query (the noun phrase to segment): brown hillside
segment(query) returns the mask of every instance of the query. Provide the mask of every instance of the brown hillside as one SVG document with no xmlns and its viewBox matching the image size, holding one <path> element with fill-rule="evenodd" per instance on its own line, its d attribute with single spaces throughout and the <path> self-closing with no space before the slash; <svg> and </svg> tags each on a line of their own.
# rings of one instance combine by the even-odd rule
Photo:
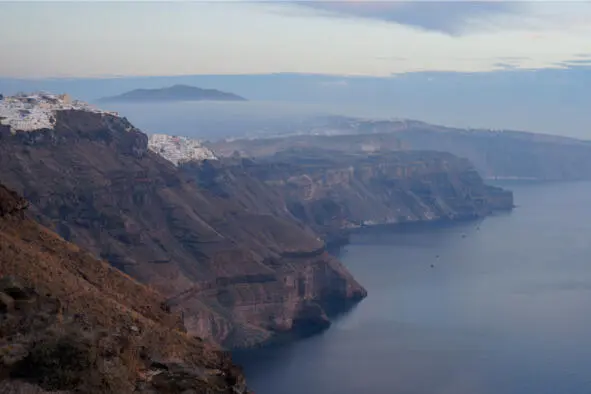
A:
<svg viewBox="0 0 591 394">
<path fill-rule="evenodd" d="M 179 316 L 170 312 L 159 294 L 115 269 L 29 219 L 23 219 L 22 215 L 27 203 L 13 192 L 0 184 L 0 392 L 31 393 L 58 390 L 62 392 L 112 393 L 142 392 L 147 393 L 178 393 L 187 391 L 201 393 L 245 393 L 244 381 L 240 371 L 232 365 L 228 358 L 209 345 L 186 334 Z"/>
</svg>

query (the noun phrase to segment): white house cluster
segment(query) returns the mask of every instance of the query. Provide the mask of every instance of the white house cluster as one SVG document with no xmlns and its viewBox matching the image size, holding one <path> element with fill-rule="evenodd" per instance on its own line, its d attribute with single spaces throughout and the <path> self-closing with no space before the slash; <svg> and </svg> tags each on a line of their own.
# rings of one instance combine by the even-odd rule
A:
<svg viewBox="0 0 591 394">
<path fill-rule="evenodd" d="M 202 145 L 201 142 L 186 137 L 161 134 L 155 134 L 149 137 L 149 149 L 157 153 L 176 165 L 183 162 L 195 160 L 216 160 L 217 158 L 213 152 L 213 151 Z"/>
<path fill-rule="evenodd" d="M 0 93 L 0 124 L 9 126 L 12 132 L 40 130 L 41 129 L 53 129 L 56 121 L 56 112 L 66 110 L 77 110 L 98 113 L 103 113 L 118 116 L 117 112 L 104 111 L 96 108 L 84 102 L 77 100 L 72 100 L 67 94 L 57 95 L 43 92 L 31 94 L 19 94 L 12 96 L 2 96 Z"/>
</svg>

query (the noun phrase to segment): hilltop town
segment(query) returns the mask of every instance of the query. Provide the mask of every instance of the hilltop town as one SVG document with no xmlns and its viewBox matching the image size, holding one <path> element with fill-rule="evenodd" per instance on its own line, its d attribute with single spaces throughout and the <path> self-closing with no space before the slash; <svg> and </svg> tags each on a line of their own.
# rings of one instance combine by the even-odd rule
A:
<svg viewBox="0 0 591 394">
<path fill-rule="evenodd" d="M 186 137 L 161 134 L 155 134 L 150 136 L 148 144 L 149 149 L 157 153 L 174 164 L 177 165 L 183 162 L 194 160 L 216 160 L 217 158 L 214 152 L 204 146 L 198 141 Z"/>
<path fill-rule="evenodd" d="M 55 125 L 55 113 L 58 111 L 71 110 L 79 110 L 97 113 L 103 113 L 118 116 L 117 112 L 106 111 L 98 109 L 85 102 L 77 100 L 72 100 L 69 95 L 65 94 L 59 95 L 41 92 L 30 94 L 23 93 L 12 96 L 4 96 L 0 94 L 0 124 L 5 125 L 10 127 L 12 132 L 40 130 L 43 129 L 53 129 Z"/>
</svg>

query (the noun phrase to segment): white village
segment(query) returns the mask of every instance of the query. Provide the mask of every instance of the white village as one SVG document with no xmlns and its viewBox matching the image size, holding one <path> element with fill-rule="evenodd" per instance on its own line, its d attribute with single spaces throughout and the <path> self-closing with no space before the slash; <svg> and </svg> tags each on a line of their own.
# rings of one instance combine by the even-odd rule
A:
<svg viewBox="0 0 591 394">
<path fill-rule="evenodd" d="M 79 100 L 74 100 L 67 94 L 58 95 L 45 92 L 37 92 L 30 94 L 21 93 L 11 96 L 4 96 L 0 94 L 0 125 L 9 126 L 12 133 L 49 129 L 54 129 L 56 121 L 56 113 L 59 111 L 74 110 L 119 116 L 117 112 L 102 110 L 87 103 Z M 213 160 L 218 159 L 211 150 L 203 146 L 199 141 L 184 137 L 161 134 L 154 134 L 149 139 L 149 149 L 157 153 L 176 165 L 190 160 Z"/>
<path fill-rule="evenodd" d="M 148 145 L 149 149 L 160 155 L 176 165 L 178 165 L 184 162 L 195 160 L 216 160 L 217 158 L 213 151 L 202 145 L 200 141 L 194 140 L 186 137 L 161 134 L 154 134 L 150 136 Z"/>
<path fill-rule="evenodd" d="M 43 92 L 39 92 L 31 94 L 25 94 L 23 93 L 12 96 L 2 96 L 0 93 L 0 124 L 5 125 L 10 127 L 13 133 L 24 131 L 29 131 L 54 128 L 56 120 L 55 116 L 57 111 L 71 110 L 78 110 L 96 113 L 103 113 L 118 116 L 116 112 L 101 110 L 85 102 L 78 100 L 72 100 L 69 95 L 65 94 L 59 95 Z"/>
</svg>

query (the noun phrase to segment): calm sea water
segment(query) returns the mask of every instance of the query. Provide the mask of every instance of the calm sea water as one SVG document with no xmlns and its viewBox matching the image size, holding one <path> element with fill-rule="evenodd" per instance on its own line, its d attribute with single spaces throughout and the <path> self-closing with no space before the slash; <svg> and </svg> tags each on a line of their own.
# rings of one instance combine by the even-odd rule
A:
<svg viewBox="0 0 591 394">
<path fill-rule="evenodd" d="M 400 230 L 381 229 L 356 235 L 341 254 L 342 260 L 370 293 L 366 299 L 323 334 L 279 348 L 267 349 L 240 356 L 237 361 L 243 363 L 250 386 L 258 394 L 579 394 L 591 394 L 591 199 L 591 183 L 512 185 L 518 207 L 513 213 L 489 217 L 479 223 L 465 223 L 451 226 L 423 227 Z"/>
</svg>

